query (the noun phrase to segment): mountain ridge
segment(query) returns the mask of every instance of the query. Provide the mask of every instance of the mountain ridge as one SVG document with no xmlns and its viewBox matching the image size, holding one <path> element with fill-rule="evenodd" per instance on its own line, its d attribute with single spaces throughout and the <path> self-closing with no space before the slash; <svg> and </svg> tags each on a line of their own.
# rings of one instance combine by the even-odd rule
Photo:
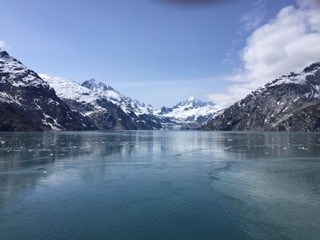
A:
<svg viewBox="0 0 320 240">
<path fill-rule="evenodd" d="M 10 55 L 5 51 L 0 51 L 0 130 L 5 131 L 19 131 L 32 130 L 36 131 L 51 130 L 84 130 L 95 129 L 90 120 L 72 109 L 66 104 L 56 95 L 54 90 L 45 82 L 41 78 L 37 73 L 29 69 L 18 60 Z"/>
<path fill-rule="evenodd" d="M 237 102 L 228 108 L 224 110 L 206 125 L 202 129 L 206 130 L 227 131 L 320 131 L 320 62 L 310 65 L 299 73 L 292 73 L 285 75 L 270 82 L 252 92 L 243 99 Z"/>
<path fill-rule="evenodd" d="M 152 114 L 153 110 L 148 106 L 121 94 L 110 86 L 92 79 L 85 81 L 81 84 L 57 77 L 53 77 L 43 74 L 39 75 L 53 88 L 54 88 L 58 95 L 60 97 L 71 106 L 75 108 L 84 115 L 90 117 L 95 123 L 98 129 L 113 130 L 111 129 L 122 130 L 132 130 L 159 129 L 162 127 L 160 122 Z"/>
<path fill-rule="evenodd" d="M 205 124 L 216 115 L 220 111 L 215 108 L 215 105 L 209 101 L 208 102 L 202 101 L 194 97 L 190 97 L 185 100 L 178 103 L 172 107 L 167 107 L 165 106 L 155 111 L 155 114 L 160 117 L 164 117 L 172 119 L 178 125 L 183 129 L 195 129 L 199 128 L 204 124 Z"/>
<path fill-rule="evenodd" d="M 320 131 L 320 62 L 312 64 L 299 73 L 290 73 L 262 86 L 228 108 L 222 110 L 216 109 L 215 103 L 202 101 L 192 97 L 180 102 L 173 106 L 156 109 L 150 105 L 145 104 L 124 95 L 117 91 L 109 85 L 92 79 L 85 81 L 81 84 L 60 78 L 37 73 L 24 65 L 18 60 L 5 51 L 0 50 L 0 131 L 19 131 L 76 130 L 89 130 L 93 129 L 108 130 L 195 129 L 226 131 Z"/>
<path fill-rule="evenodd" d="M 174 113 L 169 113 L 163 114 L 160 109 L 156 109 L 150 105 L 145 104 L 124 95 L 117 91 L 111 86 L 95 80 L 95 79 L 86 80 L 81 84 L 58 77 L 54 77 L 43 74 L 39 74 L 43 79 L 48 82 L 51 87 L 54 88 L 58 95 L 60 97 L 69 104 L 86 116 L 93 114 L 92 119 L 101 118 L 99 115 L 106 113 L 106 112 L 101 105 L 101 101 L 108 101 L 121 109 L 123 117 L 125 115 L 130 117 L 132 122 L 129 127 L 116 127 L 116 129 L 127 129 L 131 130 L 142 129 L 195 129 L 199 128 L 211 118 L 216 111 L 217 110 L 213 109 L 214 104 L 210 102 L 204 102 L 191 97 L 177 104 L 171 109 L 177 111 Z M 102 126 L 101 123 L 96 123 L 99 129 L 107 129 Z M 83 106 L 86 102 L 87 106 Z M 110 103 L 108 107 L 111 107 Z"/>
</svg>

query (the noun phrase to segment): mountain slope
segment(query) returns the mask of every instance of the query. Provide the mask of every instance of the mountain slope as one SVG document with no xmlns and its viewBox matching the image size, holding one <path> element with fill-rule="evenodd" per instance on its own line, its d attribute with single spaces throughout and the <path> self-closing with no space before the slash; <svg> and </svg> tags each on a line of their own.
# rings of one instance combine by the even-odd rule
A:
<svg viewBox="0 0 320 240">
<path fill-rule="evenodd" d="M 77 130 L 94 129 L 91 120 L 74 111 L 57 96 L 54 90 L 33 71 L 24 66 L 21 62 L 11 56 L 6 52 L 0 50 L 0 131 L 4 131 L 35 130 L 39 131 L 44 130 Z"/>
<path fill-rule="evenodd" d="M 320 63 L 315 63 L 308 67 L 298 74 L 292 73 L 288 76 L 284 76 L 269 83 L 248 95 L 248 96 L 225 110 L 206 125 L 203 130 L 213 130 L 254 131 L 320 131 Z"/>
<path fill-rule="evenodd" d="M 115 90 L 110 86 L 100 82 L 97 82 L 93 79 L 86 81 L 80 85 L 80 84 L 57 77 L 53 77 L 42 74 L 41 77 L 57 92 L 58 96 L 71 106 L 76 109 L 84 115 L 90 117 L 94 122 L 98 129 L 104 129 L 109 130 L 113 129 L 122 130 L 151 129 L 159 129 L 162 127 L 158 118 L 153 115 L 153 110 L 151 106 L 147 106 L 121 94 Z"/>
</svg>

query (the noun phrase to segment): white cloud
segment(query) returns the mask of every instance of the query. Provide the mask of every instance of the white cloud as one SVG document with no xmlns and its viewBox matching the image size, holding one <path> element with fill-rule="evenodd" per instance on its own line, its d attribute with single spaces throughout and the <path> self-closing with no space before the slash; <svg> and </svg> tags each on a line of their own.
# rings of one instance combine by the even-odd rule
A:
<svg viewBox="0 0 320 240">
<path fill-rule="evenodd" d="M 259 81 L 264 82 L 278 76 L 289 72 L 298 70 L 311 63 L 319 60 L 320 54 L 320 32 L 317 25 L 317 20 L 315 17 L 319 14 L 312 10 L 298 9 L 292 6 L 288 6 L 280 11 L 275 21 L 258 28 L 250 37 L 247 42 L 247 45 L 243 52 L 242 56 L 245 64 L 245 69 L 251 76 L 253 78 Z M 315 20 L 314 24 L 311 20 Z"/>
<path fill-rule="evenodd" d="M 5 42 L 1 40 L 0 41 L 0 48 L 5 48 L 6 46 Z"/>
<path fill-rule="evenodd" d="M 210 94 L 209 98 L 215 102 L 221 107 L 225 107 L 242 98 L 251 91 L 268 82 L 276 78 L 293 71 L 298 72 L 308 65 L 315 62 L 320 61 L 320 16 L 319 11 L 320 9 L 318 5 L 319 1 L 304 0 L 298 2 L 298 7 L 288 6 L 279 11 L 277 16 L 266 24 L 256 29 L 247 40 L 246 47 L 242 50 L 241 57 L 243 61 L 244 67 L 240 72 L 235 75 L 227 79 L 234 82 L 232 86 L 228 88 L 226 92 Z"/>
</svg>

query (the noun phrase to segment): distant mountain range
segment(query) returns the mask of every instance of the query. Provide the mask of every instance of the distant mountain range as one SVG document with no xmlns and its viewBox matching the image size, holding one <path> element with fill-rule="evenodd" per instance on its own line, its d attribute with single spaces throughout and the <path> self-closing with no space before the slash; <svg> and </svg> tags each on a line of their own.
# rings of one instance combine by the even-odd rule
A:
<svg viewBox="0 0 320 240">
<path fill-rule="evenodd" d="M 48 83 L 56 92 L 61 99 L 80 112 L 84 115 L 90 117 L 94 122 L 98 129 L 114 129 L 123 130 L 127 129 L 132 130 L 140 129 L 144 130 L 149 129 L 193 129 L 198 128 L 208 122 L 213 116 L 215 112 L 213 103 L 209 102 L 204 102 L 191 97 L 187 100 L 178 104 L 171 108 L 164 107 L 158 110 L 151 106 L 132 99 L 122 94 L 115 90 L 110 86 L 92 79 L 84 82 L 81 85 L 77 83 L 57 77 L 52 77 L 41 74 L 42 79 Z"/>
<path fill-rule="evenodd" d="M 219 111 L 217 110 L 212 102 L 206 102 L 198 100 L 194 97 L 187 98 L 187 100 L 180 102 L 174 106 L 169 108 L 165 106 L 155 111 L 155 114 L 163 119 L 170 119 L 174 122 L 173 124 L 167 123 L 168 128 L 174 128 L 177 126 L 183 129 L 196 129 L 205 124 L 215 116 Z"/>
<path fill-rule="evenodd" d="M 91 79 L 80 84 L 57 77 L 48 76 L 43 74 L 39 75 L 25 66 L 18 60 L 11 56 L 5 51 L 0 51 L 0 131 L 36 131 L 59 130 L 134 130 L 179 129 L 197 129 L 223 131 L 320 131 L 320 63 L 316 63 L 306 68 L 300 73 L 293 73 L 275 80 L 256 90 L 243 99 L 226 109 L 218 110 L 212 102 L 204 102 L 191 97 L 171 107 L 164 107 L 157 109 L 126 96 L 120 93 L 108 85 Z"/>
</svg>

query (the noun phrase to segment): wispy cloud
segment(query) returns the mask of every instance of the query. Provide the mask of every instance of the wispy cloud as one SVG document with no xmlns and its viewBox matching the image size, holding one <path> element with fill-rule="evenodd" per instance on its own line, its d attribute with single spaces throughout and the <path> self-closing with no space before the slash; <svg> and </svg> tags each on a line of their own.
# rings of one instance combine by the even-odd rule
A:
<svg viewBox="0 0 320 240">
<path fill-rule="evenodd" d="M 224 63 L 228 63 L 232 64 L 238 60 L 239 60 L 239 50 L 237 46 L 240 42 L 241 37 L 238 36 L 242 36 L 246 33 L 248 34 L 254 30 L 262 24 L 265 18 L 266 14 L 266 10 L 265 6 L 266 4 L 266 0 L 254 0 L 256 1 L 252 1 L 250 11 L 245 12 L 245 13 L 240 16 L 239 21 L 240 27 L 237 33 L 238 37 L 234 40 L 233 39 L 232 45 L 230 49 L 227 53 L 225 58 L 223 61 Z"/>
<path fill-rule="evenodd" d="M 240 17 L 240 22 L 242 25 L 242 27 L 240 31 L 239 30 L 240 35 L 243 31 L 248 32 L 249 32 L 257 28 L 263 21 L 265 17 L 266 13 L 265 4 L 266 6 L 266 1 L 264 0 L 257 0 L 252 2 L 252 9 Z"/>
<path fill-rule="evenodd" d="M 287 74 L 293 71 L 299 71 L 308 65 L 314 62 L 320 61 L 320 18 L 318 1 L 305 0 L 298 2 L 298 6 L 288 6 L 281 9 L 275 18 L 271 20 L 266 24 L 259 27 L 251 34 L 244 49 L 242 49 L 240 56 L 243 62 L 243 68 L 238 73 L 226 78 L 234 83 L 225 92 L 210 94 L 209 97 L 221 107 L 226 107 L 239 100 L 251 91 L 266 83 L 282 75 Z"/>
<path fill-rule="evenodd" d="M 2 40 L 0 40 L 0 48 L 2 49 L 6 48 L 6 45 L 4 41 Z"/>
</svg>

